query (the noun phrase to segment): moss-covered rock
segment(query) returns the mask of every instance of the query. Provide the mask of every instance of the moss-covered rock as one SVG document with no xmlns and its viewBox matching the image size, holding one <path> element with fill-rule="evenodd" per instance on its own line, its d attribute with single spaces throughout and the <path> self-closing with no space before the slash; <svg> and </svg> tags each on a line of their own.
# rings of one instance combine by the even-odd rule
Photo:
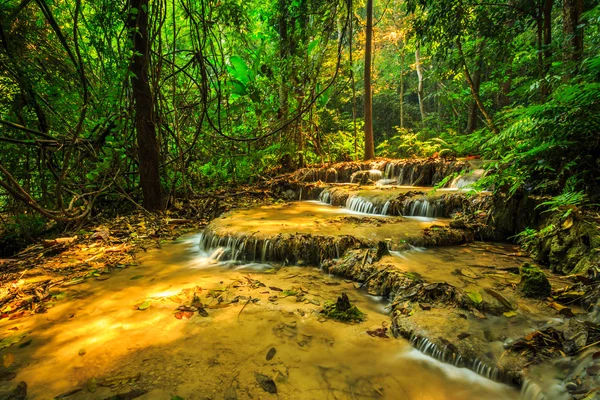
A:
<svg viewBox="0 0 600 400">
<path fill-rule="evenodd" d="M 524 263 L 520 268 L 521 278 L 519 285 L 519 289 L 524 296 L 532 298 L 544 298 L 549 296 L 551 292 L 551 286 L 545 274 L 538 268 L 528 263 Z"/>
<path fill-rule="evenodd" d="M 361 322 L 365 320 L 365 314 L 359 310 L 356 306 L 352 305 L 346 293 L 343 293 L 337 300 L 335 303 L 329 302 L 326 303 L 321 313 L 327 317 L 342 322 Z"/>
</svg>

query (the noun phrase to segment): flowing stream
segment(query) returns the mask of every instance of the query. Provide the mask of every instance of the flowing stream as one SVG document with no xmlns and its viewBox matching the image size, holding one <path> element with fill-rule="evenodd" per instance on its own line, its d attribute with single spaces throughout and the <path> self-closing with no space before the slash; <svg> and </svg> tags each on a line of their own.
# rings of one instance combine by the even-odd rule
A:
<svg viewBox="0 0 600 400">
<path fill-rule="evenodd" d="M 442 363 L 412 348 L 408 341 L 370 336 L 367 332 L 386 327 L 389 321 L 384 303 L 357 290 L 353 283 L 330 276 L 313 267 L 281 266 L 260 263 L 246 264 L 220 263 L 199 248 L 200 235 L 192 235 L 142 255 L 140 266 L 130 267 L 112 275 L 107 282 L 86 282 L 67 291 L 67 299 L 47 312 L 21 321 L 1 321 L 0 329 L 27 332 L 32 344 L 12 351 L 19 364 L 19 378 L 29 384 L 29 399 L 47 399 L 78 388 L 82 390 L 65 398 L 72 399 L 101 399 L 137 388 L 148 392 L 145 399 L 169 399 L 174 395 L 187 399 L 221 398 L 342 399 L 517 399 L 519 391 L 479 376 L 469 370 Z M 361 324 L 345 324 L 323 318 L 317 311 L 325 301 L 336 299 L 343 291 L 368 316 Z M 202 303 L 208 316 L 178 314 L 177 308 L 194 297 Z M 268 394 L 258 381 L 260 376 L 272 378 L 279 394 Z"/>
</svg>

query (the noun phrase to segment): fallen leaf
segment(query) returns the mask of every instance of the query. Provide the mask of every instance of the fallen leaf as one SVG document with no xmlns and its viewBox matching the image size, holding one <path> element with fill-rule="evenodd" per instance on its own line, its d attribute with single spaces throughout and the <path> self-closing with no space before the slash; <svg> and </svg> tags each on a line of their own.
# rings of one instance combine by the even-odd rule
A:
<svg viewBox="0 0 600 400">
<path fill-rule="evenodd" d="M 509 318 L 517 316 L 517 313 L 514 311 L 507 311 L 509 312 L 504 312 L 503 315 L 508 318 Z"/>
<path fill-rule="evenodd" d="M 463 332 L 459 334 L 458 333 L 457 338 L 460 340 L 462 340 L 470 336 L 471 336 L 471 334 L 464 332 Z"/>
<path fill-rule="evenodd" d="M 135 276 L 129 279 L 132 280 L 136 280 L 141 278 L 145 276 L 143 275 L 139 275 Z"/>
<path fill-rule="evenodd" d="M 0 340 L 0 350 L 11 347 L 13 345 L 21 341 L 26 335 L 26 333 L 22 333 L 20 334 L 12 335 Z"/>
<path fill-rule="evenodd" d="M 190 311 L 177 311 L 179 312 L 175 313 L 175 318 L 180 319 L 178 320 L 185 319 L 190 319 L 193 315 L 194 313 Z"/>
<path fill-rule="evenodd" d="M 389 338 L 389 337 L 386 332 L 387 332 L 388 328 L 384 327 L 380 328 L 379 328 L 369 331 L 371 330 L 367 330 L 366 332 L 369 336 L 383 338 Z"/>
<path fill-rule="evenodd" d="M 138 310 L 142 310 L 141 311 L 148 309 L 151 305 L 151 300 L 147 300 L 138 306 Z"/>
<path fill-rule="evenodd" d="M 573 218 L 568 218 L 568 219 L 564 221 L 563 226 L 562 224 L 563 229 L 568 229 L 572 227 L 573 225 Z"/>
<path fill-rule="evenodd" d="M 8 353 L 3 356 L 3 366 L 4 364 L 5 368 L 8 368 L 14 363 L 15 359 L 14 355 L 12 353 Z"/>
<path fill-rule="evenodd" d="M 95 377 L 93 377 L 89 379 L 86 386 L 87 386 L 87 390 L 92 393 L 94 393 L 97 389 L 98 388 L 97 381 Z"/>
<path fill-rule="evenodd" d="M 80 349 L 78 353 L 79 356 L 82 356 L 86 354 L 86 350 L 84 349 Z"/>
<path fill-rule="evenodd" d="M 469 291 L 471 292 L 466 292 L 467 296 L 474 302 L 472 303 L 479 304 L 483 301 L 481 293 L 474 291 Z"/>
</svg>

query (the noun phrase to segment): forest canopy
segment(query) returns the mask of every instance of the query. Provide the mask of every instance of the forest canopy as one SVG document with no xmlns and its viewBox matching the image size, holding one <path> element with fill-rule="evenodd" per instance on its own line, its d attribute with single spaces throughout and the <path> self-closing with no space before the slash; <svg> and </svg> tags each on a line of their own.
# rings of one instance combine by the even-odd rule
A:
<svg viewBox="0 0 600 400">
<path fill-rule="evenodd" d="M 553 195 L 558 202 L 581 205 L 596 202 L 600 163 L 600 6 L 597 0 L 532 1 L 412 0 L 362 1 L 120 0 L 4 0 L 0 6 L 0 208 L 17 216 L 32 210 L 47 219 L 68 222 L 85 218 L 101 203 L 127 202 L 157 211 L 208 188 L 254 182 L 266 176 L 311 164 L 371 158 L 369 130 L 373 131 L 375 157 L 476 157 L 488 160 L 489 174 L 478 185 L 512 194 L 522 191 Z"/>
</svg>

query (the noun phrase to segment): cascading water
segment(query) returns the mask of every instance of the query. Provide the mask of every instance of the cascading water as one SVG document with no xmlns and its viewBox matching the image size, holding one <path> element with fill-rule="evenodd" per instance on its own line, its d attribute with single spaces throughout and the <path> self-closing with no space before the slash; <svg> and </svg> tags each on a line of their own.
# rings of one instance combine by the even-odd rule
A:
<svg viewBox="0 0 600 400">
<path fill-rule="evenodd" d="M 332 203 L 332 196 L 330 191 L 328 190 L 330 189 L 324 189 L 319 195 L 318 197 L 318 201 L 323 203 L 330 204 Z"/>
<path fill-rule="evenodd" d="M 453 365 L 457 367 L 468 368 L 479 375 L 496 382 L 507 383 L 507 377 L 503 374 L 502 370 L 494 366 L 490 366 L 480 360 L 469 360 L 462 357 L 455 352 L 450 348 L 446 346 L 442 347 L 432 342 L 428 338 L 412 335 L 410 339 L 410 344 L 422 353 L 440 361 Z"/>
<path fill-rule="evenodd" d="M 350 183 L 360 182 L 365 183 L 366 178 L 371 181 L 375 182 L 380 180 L 383 175 L 382 171 L 377 169 L 373 169 L 366 171 L 358 171 L 352 174 L 350 179 Z"/>
<path fill-rule="evenodd" d="M 519 396 L 519 400 L 545 400 L 546 398 L 540 386 L 535 383 L 529 379 L 524 379 Z"/>
<path fill-rule="evenodd" d="M 381 215 L 387 215 L 391 203 L 389 200 L 382 205 L 378 205 L 360 196 L 356 195 L 351 195 L 348 199 L 346 203 L 346 208 L 352 211 L 368 214 Z"/>
<path fill-rule="evenodd" d="M 476 182 L 483 177 L 485 173 L 485 169 L 478 169 L 469 173 L 459 176 L 452 181 L 449 188 L 463 189 L 471 187 Z"/>
<path fill-rule="evenodd" d="M 412 201 L 404 207 L 404 216 L 415 216 L 433 218 L 440 217 L 444 217 L 444 203 L 440 200 L 435 200 L 431 201 L 425 198 Z"/>
</svg>

